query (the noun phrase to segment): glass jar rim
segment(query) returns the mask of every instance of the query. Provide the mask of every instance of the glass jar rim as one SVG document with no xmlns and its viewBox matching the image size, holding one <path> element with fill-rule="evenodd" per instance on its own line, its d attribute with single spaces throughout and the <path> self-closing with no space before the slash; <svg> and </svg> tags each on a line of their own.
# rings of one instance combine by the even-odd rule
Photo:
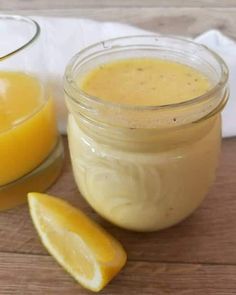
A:
<svg viewBox="0 0 236 295">
<path fill-rule="evenodd" d="M 27 23 L 31 25 L 33 25 L 34 29 L 35 29 L 34 32 L 22 45 L 8 53 L 2 56 L 0 56 L 0 61 L 4 59 L 8 58 L 17 53 L 28 47 L 39 37 L 41 30 L 39 24 L 34 20 L 28 17 L 17 15 L 4 14 L 0 14 L 0 20 L 10 20 L 14 21 Z"/>
<path fill-rule="evenodd" d="M 148 34 L 144 35 L 133 35 L 107 39 L 103 41 L 98 42 L 86 47 L 81 50 L 71 58 L 65 70 L 64 80 L 67 85 L 72 87 L 73 91 L 81 96 L 89 102 L 95 103 L 99 105 L 127 110 L 134 111 L 141 111 L 170 110 L 170 109 L 188 106 L 200 103 L 208 98 L 208 97 L 213 96 L 221 89 L 225 86 L 228 80 L 229 72 L 228 67 L 223 59 L 214 51 L 209 48 L 205 45 L 196 42 L 184 37 L 174 35 L 166 34 Z M 206 92 L 189 100 L 171 104 L 161 105 L 133 105 L 118 103 L 113 102 L 105 100 L 96 96 L 91 95 L 82 90 L 76 82 L 74 81 L 72 73 L 73 73 L 73 67 L 82 54 L 86 54 L 90 50 L 102 45 L 106 48 L 105 44 L 108 42 L 113 42 L 137 38 L 143 38 L 141 39 L 151 38 L 151 37 L 157 40 L 163 38 L 167 38 L 171 41 L 175 41 L 184 42 L 187 44 L 197 46 L 199 49 L 204 50 L 213 57 L 220 67 L 220 78 L 218 82 Z M 80 102 L 69 94 L 65 86 L 64 88 L 65 93 L 72 99 L 75 104 Z M 144 44 L 136 44 L 136 46 L 141 46 Z M 126 45 L 122 47 L 129 47 L 129 45 Z M 114 46 L 115 49 L 119 46 Z M 110 48 L 113 49 L 112 45 Z"/>
</svg>

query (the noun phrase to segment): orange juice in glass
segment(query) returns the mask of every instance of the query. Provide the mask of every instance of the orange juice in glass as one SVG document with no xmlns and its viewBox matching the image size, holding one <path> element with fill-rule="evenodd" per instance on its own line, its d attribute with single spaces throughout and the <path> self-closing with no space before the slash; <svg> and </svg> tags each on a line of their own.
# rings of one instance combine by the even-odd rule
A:
<svg viewBox="0 0 236 295">
<path fill-rule="evenodd" d="M 1 28 L 0 37 L 3 41 L 0 50 L 0 164 L 0 210 L 10 208 L 23 202 L 26 200 L 26 196 L 29 191 L 43 191 L 49 187 L 55 180 L 59 174 L 62 166 L 63 154 L 63 150 L 60 138 L 57 131 L 56 120 L 54 106 L 48 83 L 45 78 L 45 67 L 46 63 L 44 59 L 42 50 L 38 45 L 37 40 L 40 34 L 40 28 L 38 24 L 31 19 L 23 17 L 2 15 L 0 18 L 0 26 Z M 9 31 L 8 38 L 4 38 Z"/>
</svg>

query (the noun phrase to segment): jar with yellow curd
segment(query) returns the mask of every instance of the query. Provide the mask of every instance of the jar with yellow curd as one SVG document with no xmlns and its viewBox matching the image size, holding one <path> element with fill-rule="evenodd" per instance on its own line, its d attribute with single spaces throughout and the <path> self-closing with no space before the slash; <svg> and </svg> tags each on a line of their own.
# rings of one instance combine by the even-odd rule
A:
<svg viewBox="0 0 236 295">
<path fill-rule="evenodd" d="M 226 64 L 218 55 L 202 45 L 178 37 L 149 35 L 150 36 L 136 36 L 113 39 L 93 45 L 81 51 L 71 60 L 66 70 L 64 84 L 66 102 L 69 110 L 68 130 L 69 144 L 74 176 L 81 193 L 90 205 L 102 216 L 118 226 L 135 231 L 152 231 L 167 228 L 181 221 L 191 214 L 202 202 L 214 180 L 220 151 L 221 139 L 221 111 L 228 99 L 228 72 Z"/>
</svg>

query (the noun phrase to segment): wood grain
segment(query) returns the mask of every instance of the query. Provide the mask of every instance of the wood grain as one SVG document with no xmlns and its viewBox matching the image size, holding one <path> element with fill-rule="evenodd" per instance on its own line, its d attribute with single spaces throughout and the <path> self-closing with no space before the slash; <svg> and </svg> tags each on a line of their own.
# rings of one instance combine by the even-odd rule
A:
<svg viewBox="0 0 236 295">
<path fill-rule="evenodd" d="M 236 3 L 235 0 L 197 0 L 168 0 L 170 1 L 162 0 L 106 0 L 66 0 L 68 1 L 60 0 L 55 1 L 41 0 L 42 1 L 34 0 L 29 1 L 23 0 L 1 0 L 0 5 L 1 9 L 56 9 L 65 9 L 76 8 L 93 7 L 97 8 L 108 7 L 167 7 L 175 7 L 179 8 L 188 7 L 236 7 Z"/>
<path fill-rule="evenodd" d="M 101 21 L 114 21 L 128 23 L 142 28 L 148 30 L 159 33 L 163 33 L 176 34 L 188 36 L 195 36 L 209 29 L 217 29 L 229 36 L 236 39 L 236 28 L 235 24 L 236 14 L 236 7 L 225 7 L 219 8 L 211 7 L 207 8 L 195 7 L 186 7 L 179 9 L 171 7 L 160 8 L 156 7 L 141 7 L 137 8 L 127 7 L 106 7 L 92 8 L 84 7 L 83 9 L 79 8 L 68 8 L 64 10 L 53 7 L 52 9 L 47 9 L 43 7 L 39 10 L 32 9 L 32 7 L 22 10 L 11 5 L 11 10 L 5 10 L 4 13 L 13 13 L 25 15 L 64 16 L 70 17 L 89 18 Z M 5 3 L 12 3 L 9 1 Z"/>
<path fill-rule="evenodd" d="M 221 161 L 216 182 L 207 198 L 200 208 L 190 217 L 179 225 L 164 231 L 153 233 L 140 234 L 123 230 L 111 225 L 102 219 L 91 209 L 80 195 L 74 182 L 68 154 L 66 138 L 64 138 L 66 153 L 66 159 L 63 173 L 58 181 L 48 192 L 57 195 L 68 200 L 75 205 L 80 207 L 92 217 L 99 222 L 123 243 L 129 254 L 129 259 L 135 261 L 143 260 L 151 262 L 157 262 L 200 263 L 204 264 L 208 263 L 221 264 L 236 264 L 236 233 L 235 235 L 236 221 L 235 215 L 236 207 L 236 197 L 235 199 L 236 185 L 235 177 L 236 173 L 236 162 L 235 157 L 236 139 L 228 139 L 223 141 L 223 145 Z M 4 212 L 0 213 L 0 252 L 11 253 L 16 253 L 47 254 L 39 241 L 31 222 L 29 215 L 27 205 Z"/>
<path fill-rule="evenodd" d="M 129 295 L 153 295 L 172 294 L 177 295 L 181 294 L 202 295 L 214 295 L 235 294 L 236 280 L 236 265 L 230 265 L 225 266 L 219 265 L 183 264 L 178 263 L 174 264 L 170 263 L 146 262 L 140 261 L 138 262 L 129 261 L 126 266 L 121 272 L 100 294 L 107 295 L 118 295 L 122 294 Z M 14 294 L 19 295 L 87 295 L 92 293 L 83 289 L 66 273 L 54 261 L 51 257 L 45 256 L 13 254 L 8 254 L 0 253 L 1 269 L 0 267 L 1 295 L 10 295 Z"/>
<path fill-rule="evenodd" d="M 230 295 L 236 294 L 236 196 L 236 159 L 235 155 L 236 145 L 236 138 L 223 140 L 221 161 L 216 181 L 211 191 L 202 205 L 193 215 L 180 224 L 170 229 L 154 233 L 140 234 L 126 231 L 113 226 L 102 219 L 91 209 L 80 195 L 73 180 L 67 147 L 67 139 L 64 138 L 66 157 L 63 173 L 49 192 L 68 200 L 73 204 L 80 207 L 90 216 L 100 223 L 123 243 L 128 253 L 128 264 L 118 276 L 101 294 L 143 295 L 156 294 Z M 57 0 L 53 1 L 47 0 L 0 0 L 0 7 L 1 13 L 15 13 L 27 15 L 44 15 L 78 17 L 90 18 L 102 21 L 116 21 L 129 23 L 154 32 L 178 34 L 194 36 L 212 28 L 220 29 L 223 33 L 236 39 L 236 0 L 201 0 L 197 1 L 169 0 L 85 0 Z M 29 216 L 27 204 L 20 207 L 0 213 L 0 295 L 59 295 L 90 294 L 73 281 L 47 253 L 40 243 Z"/>
</svg>

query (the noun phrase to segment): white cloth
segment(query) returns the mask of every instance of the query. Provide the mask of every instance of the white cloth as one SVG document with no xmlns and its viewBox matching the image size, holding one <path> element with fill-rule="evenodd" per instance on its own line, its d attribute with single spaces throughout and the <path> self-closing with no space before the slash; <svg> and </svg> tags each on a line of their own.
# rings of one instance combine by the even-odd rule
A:
<svg viewBox="0 0 236 295">
<path fill-rule="evenodd" d="M 114 37 L 125 36 L 136 34 L 151 33 L 138 28 L 125 24 L 105 22 L 104 23 L 86 19 L 66 18 L 42 17 L 35 16 L 31 17 L 41 25 L 42 35 L 47 39 L 46 43 L 43 37 L 39 41 L 46 55 L 47 61 L 49 78 L 56 82 L 54 84 L 54 95 L 57 107 L 60 131 L 66 134 L 66 129 L 67 111 L 64 103 L 62 77 L 67 63 L 73 55 L 83 48 L 93 43 Z M 223 112 L 223 137 L 236 136 L 236 84 L 234 80 L 236 77 L 236 43 L 219 32 L 215 30 L 211 30 L 200 35 L 195 40 L 206 45 L 220 54 L 227 64 L 230 70 L 230 98 L 228 103 Z"/>
<path fill-rule="evenodd" d="M 200 43 L 204 44 L 218 53 L 225 61 L 229 68 L 229 75 L 230 95 L 229 100 L 224 109 L 222 115 L 222 131 L 223 137 L 229 137 L 236 136 L 236 85 L 235 81 L 236 77 L 236 42 L 229 38 L 225 36 L 217 30 L 211 30 L 204 33 L 197 37 L 195 40 Z"/>
</svg>

